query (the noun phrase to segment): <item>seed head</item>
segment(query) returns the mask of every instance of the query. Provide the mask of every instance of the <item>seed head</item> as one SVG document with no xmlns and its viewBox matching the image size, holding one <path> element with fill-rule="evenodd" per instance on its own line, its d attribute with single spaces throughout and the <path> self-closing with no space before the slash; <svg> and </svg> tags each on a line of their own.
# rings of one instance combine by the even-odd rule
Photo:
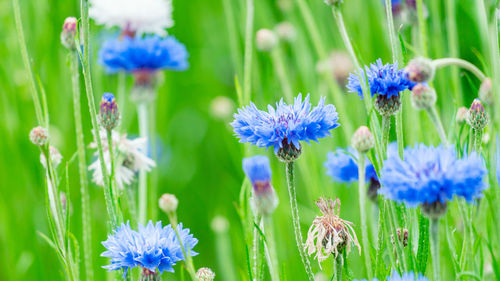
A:
<svg viewBox="0 0 500 281">
<path fill-rule="evenodd" d="M 405 69 L 405 71 L 408 75 L 408 79 L 414 82 L 420 83 L 429 81 L 433 79 L 435 71 L 435 68 L 431 60 L 423 57 L 419 57 L 411 60 L 408 64 Z"/>
<path fill-rule="evenodd" d="M 351 140 L 351 144 L 357 151 L 361 153 L 365 153 L 369 151 L 370 149 L 374 147 L 375 141 L 373 135 L 370 131 L 367 126 L 360 126 L 356 131 L 353 136 Z"/>
<path fill-rule="evenodd" d="M 77 28 L 77 19 L 74 17 L 67 17 L 64 22 L 62 31 L 60 36 L 61 42 L 63 46 L 70 50 L 75 50 L 75 39 Z"/>
<path fill-rule="evenodd" d="M 412 90 L 411 101 L 413 107 L 420 110 L 427 109 L 431 108 L 436 102 L 437 96 L 436 98 L 436 93 L 434 89 L 423 83 L 418 83 L 420 84 L 415 85 Z"/>
<path fill-rule="evenodd" d="M 482 130 L 488 123 L 488 118 L 483 106 L 482 102 L 478 99 L 475 99 L 472 104 L 468 112 L 467 117 L 467 122 L 473 129 L 478 130 Z"/>
<path fill-rule="evenodd" d="M 121 116 L 118 108 L 118 104 L 116 103 L 114 95 L 110 93 L 104 93 L 100 105 L 100 111 L 99 113 L 101 125 L 107 130 L 110 131 L 117 127 L 120 121 Z"/>
<path fill-rule="evenodd" d="M 29 136 L 32 143 L 38 146 L 44 146 L 46 143 L 47 145 L 48 137 L 48 130 L 40 126 L 39 126 L 32 129 Z"/>
<path fill-rule="evenodd" d="M 215 278 L 215 274 L 211 269 L 206 267 L 202 267 L 196 272 L 196 276 L 199 280 L 200 281 L 213 281 Z"/>
<path fill-rule="evenodd" d="M 261 29 L 257 32 L 256 37 L 256 43 L 257 49 L 264 52 L 268 52 L 275 48 L 278 44 L 278 38 L 276 34 L 271 30 L 267 29 Z"/>
<path fill-rule="evenodd" d="M 164 194 L 160 197 L 159 202 L 159 206 L 161 210 L 168 214 L 175 213 L 177 209 L 178 205 L 178 200 L 175 195 L 171 194 Z"/>
</svg>

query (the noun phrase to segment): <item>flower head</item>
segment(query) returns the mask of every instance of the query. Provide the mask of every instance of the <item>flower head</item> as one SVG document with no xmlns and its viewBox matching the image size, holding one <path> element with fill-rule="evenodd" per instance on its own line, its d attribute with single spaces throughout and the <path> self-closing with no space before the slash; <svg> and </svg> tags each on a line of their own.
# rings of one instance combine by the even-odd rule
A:
<svg viewBox="0 0 500 281">
<path fill-rule="evenodd" d="M 473 128 L 477 130 L 482 130 L 488 123 L 488 117 L 485 111 L 484 107 L 482 103 L 479 99 L 475 99 L 471 105 L 471 106 L 468 111 L 467 118 L 467 123 Z"/>
<path fill-rule="evenodd" d="M 404 275 L 399 275 L 395 270 L 392 275 L 392 276 L 387 278 L 387 281 L 428 281 L 430 280 L 420 274 L 419 275 L 415 275 L 415 273 L 411 272 L 402 274 Z M 371 280 L 374 281 L 378 281 L 377 277 Z M 361 280 L 359 281 L 368 281 L 365 279 Z"/>
<path fill-rule="evenodd" d="M 159 206 L 161 210 L 168 214 L 175 213 L 177 209 L 179 201 L 175 195 L 165 193 L 160 197 L 159 202 Z"/>
<path fill-rule="evenodd" d="M 112 130 L 117 127 L 120 121 L 120 113 L 118 109 L 118 105 L 113 94 L 109 93 L 104 93 L 100 105 L 99 118 L 102 126 L 107 130 Z"/>
<path fill-rule="evenodd" d="M 321 98 L 319 104 L 315 107 L 311 109 L 312 105 L 309 101 L 309 94 L 303 101 L 301 93 L 294 101 L 294 104 L 288 105 L 282 100 L 276 104 L 276 109 L 269 105 L 268 112 L 260 110 L 252 103 L 248 106 L 241 109 L 234 116 L 235 120 L 231 124 L 234 129 L 235 134 L 240 138 L 240 142 L 245 143 L 250 143 L 259 147 L 274 147 L 274 151 L 277 156 L 279 151 L 296 150 L 298 158 L 301 148 L 300 141 L 311 142 L 329 136 L 331 130 L 339 126 L 338 119 L 338 114 L 334 106 L 330 104 L 325 105 L 325 99 Z"/>
<path fill-rule="evenodd" d="M 388 99 L 394 96 L 399 96 L 400 92 L 408 89 L 412 90 L 414 83 L 408 80 L 407 76 L 403 70 L 398 68 L 398 63 L 383 65 L 381 59 L 377 59 L 376 63 L 372 63 L 369 67 L 365 65 L 365 70 L 360 69 L 355 73 L 351 73 L 348 79 L 348 86 L 349 92 L 356 93 L 362 98 L 363 97 L 362 84 L 366 83 L 365 74 L 367 78 L 370 92 L 372 97 L 376 94 L 384 96 Z M 360 75 L 362 78 L 360 81 Z"/>
<path fill-rule="evenodd" d="M 275 191 L 271 184 L 271 170 L 269 160 L 266 156 L 258 155 L 253 157 L 243 159 L 243 169 L 246 175 L 251 181 L 253 188 L 253 194 L 251 204 L 254 211 L 261 215 L 271 214 L 276 208 L 278 204 L 278 199 Z"/>
<path fill-rule="evenodd" d="M 394 154 L 388 156 L 381 172 L 381 186 L 380 193 L 392 200 L 405 203 L 412 208 L 421 204 L 425 208 L 442 206 L 438 209 L 444 212 L 447 201 L 452 200 L 453 196 L 463 197 L 469 202 L 476 198 L 481 197 L 481 193 L 487 186 L 484 178 L 487 173 L 484 161 L 476 152 L 458 159 L 456 152 L 451 148 L 426 146 L 421 144 L 404 150 L 404 160 Z"/>
<path fill-rule="evenodd" d="M 158 36 L 151 36 L 143 37 L 137 36 L 133 38 L 128 37 L 108 39 L 103 45 L 99 53 L 99 60 L 106 68 L 108 72 L 113 73 L 120 71 L 133 72 L 139 71 L 154 72 L 161 69 L 180 70 L 185 70 L 188 66 L 187 58 L 188 54 L 185 46 L 172 36 L 162 38 Z"/>
<path fill-rule="evenodd" d="M 75 38 L 77 30 L 77 19 L 74 17 L 67 17 L 64 22 L 62 31 L 60 36 L 61 42 L 63 46 L 70 50 L 74 50 L 75 48 Z"/>
<path fill-rule="evenodd" d="M 327 175 L 331 177 L 334 181 L 339 182 L 346 183 L 350 183 L 358 180 L 358 169 L 355 157 L 356 159 L 359 155 L 357 151 L 351 148 L 343 149 L 339 148 L 334 152 L 329 152 L 327 156 L 328 158 L 324 165 L 327 169 Z M 368 161 L 366 161 L 365 176 L 366 174 L 366 181 L 370 181 L 372 179 L 378 180 L 378 178 L 374 166 Z"/>
<path fill-rule="evenodd" d="M 166 35 L 165 29 L 173 26 L 172 13 L 172 0 L 142 0 L 139 2 L 135 0 L 90 0 L 89 15 L 95 20 L 97 24 L 102 24 L 109 28 L 117 26 L 122 30 L 127 32 L 140 34 L 145 33 L 154 33 L 160 35 Z"/>
<path fill-rule="evenodd" d="M 39 126 L 34 128 L 30 131 L 29 137 L 31 142 L 36 145 L 39 146 L 43 146 L 46 144 L 47 144 L 49 136 L 48 130 L 43 127 Z"/>
<path fill-rule="evenodd" d="M 215 278 L 215 274 L 211 269 L 206 267 L 201 267 L 196 273 L 196 277 L 201 281 L 213 281 Z"/>
<path fill-rule="evenodd" d="M 355 132 L 352 138 L 351 139 L 351 144 L 358 152 L 365 153 L 369 151 L 370 149 L 374 147 L 375 143 L 374 137 L 372 133 L 370 132 L 369 128 L 365 126 L 360 126 Z"/>
<path fill-rule="evenodd" d="M 361 251 L 356 235 L 352 227 L 353 223 L 343 220 L 339 217 L 340 213 L 340 199 L 332 200 L 333 199 L 320 198 L 316 203 L 316 204 L 322 213 L 322 216 L 317 216 L 314 220 L 312 226 L 310 227 L 305 245 L 306 250 L 309 256 L 316 253 L 315 257 L 318 261 L 320 263 L 325 260 L 331 255 L 335 258 L 344 252 L 349 253 L 353 244 Z"/>
<path fill-rule="evenodd" d="M 148 140 L 144 138 L 129 139 L 124 135 L 120 135 L 117 131 L 112 131 L 113 156 L 115 157 L 115 168 L 116 184 L 119 189 L 123 189 L 124 185 L 129 185 L 134 180 L 135 174 L 141 170 L 150 171 L 152 167 L 156 167 L 156 163 L 145 154 L 142 150 L 142 148 Z M 104 181 L 100 161 L 98 158 L 98 150 L 93 154 L 96 156 L 96 160 L 89 166 L 89 170 L 93 170 L 93 181 L 100 186 L 104 186 Z M 111 165 L 107 134 L 105 130 L 101 130 L 100 136 L 103 148 L 104 158 L 107 167 L 108 173 L 111 171 Z M 97 142 L 90 143 L 91 148 L 97 149 Z"/>
<path fill-rule="evenodd" d="M 165 271 L 174 272 L 173 266 L 179 261 L 184 260 L 184 258 L 180 244 L 173 228 L 169 225 L 162 227 L 161 221 L 155 224 L 151 221 L 145 226 L 139 225 L 139 231 L 132 230 L 129 223 L 123 224 L 115 230 L 113 235 L 109 235 L 107 240 L 101 243 L 107 250 L 100 255 L 110 258 L 110 264 L 103 267 L 111 271 L 124 269 L 124 276 L 127 274 L 128 270 L 137 266 L 141 267 L 148 272 L 154 272 L 159 271 L 160 274 Z M 187 252 L 189 250 L 192 256 L 198 254 L 191 250 L 198 242 L 189 231 L 189 229 L 182 229 L 182 224 L 178 224 L 181 240 Z"/>
</svg>

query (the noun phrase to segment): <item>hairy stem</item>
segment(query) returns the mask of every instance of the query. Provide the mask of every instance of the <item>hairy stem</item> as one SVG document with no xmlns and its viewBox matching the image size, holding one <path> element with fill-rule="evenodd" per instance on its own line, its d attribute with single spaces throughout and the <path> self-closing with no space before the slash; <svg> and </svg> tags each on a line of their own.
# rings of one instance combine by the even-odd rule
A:
<svg viewBox="0 0 500 281">
<path fill-rule="evenodd" d="M 138 191 L 139 189 L 138 200 L 138 205 L 139 217 L 138 222 L 141 224 L 145 224 L 147 219 L 147 202 L 148 198 L 147 177 L 147 172 L 142 168 L 139 173 L 139 184 Z M 139 133 L 141 138 L 146 138 L 147 140 L 142 148 L 143 153 L 147 153 L 148 134 L 148 112 L 147 103 L 142 102 L 137 105 L 137 109 L 139 126 Z"/>
<path fill-rule="evenodd" d="M 266 258 L 272 281 L 280 281 L 279 275 L 278 268 L 278 257 L 276 252 L 274 227 L 273 225 L 272 218 L 269 214 L 263 217 L 264 222 L 262 231 L 264 231 L 266 239 L 265 247 L 266 253 Z"/>
<path fill-rule="evenodd" d="M 358 192 L 361 224 L 363 257 L 365 264 L 367 275 L 370 281 L 373 277 L 373 272 L 371 263 L 371 259 L 369 249 L 369 240 L 367 228 L 366 200 L 365 174 L 365 163 L 366 157 L 365 153 L 360 153 L 358 161 L 358 180 L 359 186 Z"/>
<path fill-rule="evenodd" d="M 433 64 L 436 69 L 442 68 L 448 66 L 455 65 L 465 69 L 469 71 L 477 77 L 480 81 L 484 81 L 487 78 L 485 74 L 477 67 L 473 64 L 465 60 L 458 58 L 440 58 L 442 59 L 437 59 L 433 61 Z"/>
<path fill-rule="evenodd" d="M 287 182 L 290 199 L 291 210 L 296 242 L 302 262 L 305 268 L 306 273 L 308 277 L 309 281 L 314 281 L 314 274 L 313 274 L 310 262 L 305 252 L 301 230 L 300 223 L 298 207 L 296 196 L 296 192 L 294 178 L 294 162 L 287 162 L 286 165 Z"/>
<path fill-rule="evenodd" d="M 391 120 L 391 116 L 382 116 L 382 147 L 384 158 L 388 157 L 387 156 L 387 149 L 389 141 L 390 130 Z"/>
<path fill-rule="evenodd" d="M 436 110 L 435 106 L 434 106 L 427 108 L 426 111 L 434 126 L 437 131 L 439 136 L 442 143 L 446 146 L 448 145 L 448 142 L 445 131 L 440 118 Z"/>
<path fill-rule="evenodd" d="M 430 234 L 431 252 L 432 256 L 433 272 L 434 281 L 438 281 L 441 280 L 440 277 L 440 271 L 439 250 L 439 219 L 433 218 L 430 222 Z"/>
</svg>

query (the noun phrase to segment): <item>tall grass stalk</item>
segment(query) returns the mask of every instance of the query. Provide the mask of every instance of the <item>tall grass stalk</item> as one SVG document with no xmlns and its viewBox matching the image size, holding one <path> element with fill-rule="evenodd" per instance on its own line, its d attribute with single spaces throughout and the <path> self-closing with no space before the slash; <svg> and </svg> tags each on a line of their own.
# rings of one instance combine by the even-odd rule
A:
<svg viewBox="0 0 500 281">
<path fill-rule="evenodd" d="M 426 109 L 426 111 L 433 124 L 437 131 L 439 136 L 442 143 L 446 146 L 448 145 L 447 135 L 446 134 L 440 118 L 438 114 L 435 106 L 434 105 Z"/>
<path fill-rule="evenodd" d="M 139 171 L 138 204 L 138 208 L 139 216 L 138 223 L 145 225 L 147 218 L 147 207 L 148 197 L 147 176 L 147 172 L 143 169 Z M 147 153 L 147 143 L 151 141 L 148 137 L 148 104 L 144 102 L 139 102 L 137 106 L 137 110 L 139 127 L 139 133 L 141 138 L 146 138 L 147 140 L 142 148 L 141 148 L 143 152 Z"/>
<path fill-rule="evenodd" d="M 294 162 L 287 162 L 286 164 L 287 184 L 289 193 L 291 210 L 292 212 L 292 218 L 294 229 L 296 242 L 302 262 L 304 266 L 309 281 L 314 281 L 314 274 L 313 274 L 310 262 L 305 252 L 300 223 L 299 213 L 296 195 L 294 167 Z"/>
<path fill-rule="evenodd" d="M 286 72 L 286 68 L 283 57 L 281 49 L 277 45 L 271 52 L 271 56 L 273 64 L 274 67 L 280 81 L 281 86 L 285 97 L 288 103 L 289 102 L 293 102 L 293 99 L 294 95 L 292 90 L 290 81 Z"/>
<path fill-rule="evenodd" d="M 277 255 L 276 250 L 274 227 L 272 217 L 271 215 L 264 215 L 263 218 L 263 229 L 262 229 L 265 234 L 265 244 L 266 258 L 271 278 L 272 281 L 279 281 L 280 279 L 278 269 L 279 260 Z"/>
<path fill-rule="evenodd" d="M 246 0 L 246 14 L 245 37 L 244 64 L 244 69 L 243 76 L 244 74 L 243 85 L 243 104 L 245 105 L 249 104 L 250 100 L 251 88 L 252 57 L 253 51 L 253 33 L 254 27 L 254 0 Z"/>
<path fill-rule="evenodd" d="M 89 29 L 88 0 L 81 0 L 81 30 L 83 41 L 83 53 L 80 48 L 76 48 L 79 54 L 85 83 L 86 93 L 93 130 L 94 137 L 97 145 L 99 161 L 100 161 L 102 171 L 104 186 L 109 187 L 110 186 L 108 173 L 104 157 L 102 142 L 100 135 L 100 125 L 97 119 L 97 113 L 94 96 L 90 68 L 89 45 Z M 105 199 L 107 211 L 111 221 L 111 227 L 114 228 L 118 225 L 118 207 L 113 203 L 112 196 L 110 193 L 111 188 L 104 188 Z M 76 46 L 80 46 L 80 42 L 77 35 L 75 39 Z"/>
<path fill-rule="evenodd" d="M 366 157 L 365 153 L 359 153 L 358 166 L 358 193 L 360 213 L 361 222 L 362 240 L 363 257 L 368 278 L 370 281 L 373 277 L 373 272 L 369 247 L 370 244 L 369 241 L 367 224 L 366 201 L 366 197 L 365 174 L 365 165 Z"/>
<path fill-rule="evenodd" d="M 90 202 L 88 186 L 85 146 L 80 99 L 80 85 L 78 64 L 79 64 L 78 54 L 74 51 L 69 54 L 70 58 L 70 62 L 72 78 L 73 102 L 74 117 L 76 134 L 76 139 L 78 159 L 78 163 L 80 182 L 81 210 L 82 208 L 82 225 L 83 247 L 84 263 L 86 280 L 90 281 L 94 279 L 94 275 L 92 259 L 92 235 L 90 217 Z"/>
</svg>

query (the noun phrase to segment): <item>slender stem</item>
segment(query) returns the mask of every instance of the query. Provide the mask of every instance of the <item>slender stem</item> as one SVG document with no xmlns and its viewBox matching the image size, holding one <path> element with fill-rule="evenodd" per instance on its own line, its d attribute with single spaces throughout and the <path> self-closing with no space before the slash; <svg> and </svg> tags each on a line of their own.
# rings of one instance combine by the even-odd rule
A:
<svg viewBox="0 0 500 281">
<path fill-rule="evenodd" d="M 259 280 L 258 264 L 259 260 L 260 239 L 260 234 L 257 228 L 254 225 L 253 230 L 253 272 L 254 280 Z M 261 217 L 257 215 L 255 222 L 258 225 L 262 224 L 261 223 Z"/>
<path fill-rule="evenodd" d="M 473 129 L 473 141 L 474 149 L 477 153 L 481 153 L 482 143 L 482 130 Z"/>
<path fill-rule="evenodd" d="M 392 1 L 390 0 L 385 0 L 385 4 L 387 21 L 389 32 L 389 36 L 392 54 L 393 62 L 399 61 L 398 60 L 398 47 L 395 32 L 394 22 L 393 18 L 392 9 Z"/>
<path fill-rule="evenodd" d="M 281 50 L 278 46 L 271 51 L 271 56 L 275 70 L 277 74 L 280 81 L 281 86 L 287 101 L 292 103 L 293 99 L 293 92 L 292 90 L 290 81 L 286 72 L 286 70 Z"/>
<path fill-rule="evenodd" d="M 336 280 L 338 281 L 342 281 L 342 266 L 343 268 L 342 256 L 339 254 L 335 259 L 334 257 L 335 268 L 335 272 Z"/>
<path fill-rule="evenodd" d="M 240 53 L 238 33 L 236 28 L 239 24 L 235 22 L 233 7 L 233 1 L 229 0 L 223 0 L 223 5 L 224 9 L 223 9 L 226 20 L 226 25 L 228 33 L 229 42 L 229 46 L 234 67 L 235 67 L 235 73 L 239 76 L 242 70 L 241 53 Z"/>
<path fill-rule="evenodd" d="M 387 156 L 387 148 L 389 141 L 390 130 L 391 120 L 391 116 L 382 116 L 382 148 L 385 159 Z"/>
<path fill-rule="evenodd" d="M 434 126 L 437 131 L 439 136 L 442 143 L 446 146 L 448 145 L 448 142 L 445 131 L 442 124 L 441 120 L 436 110 L 436 109 L 435 105 L 431 107 L 426 109 L 426 111 Z"/>
<path fill-rule="evenodd" d="M 439 219 L 433 218 L 430 222 L 430 235 L 431 251 L 432 257 L 433 271 L 434 281 L 438 281 L 441 280 L 440 277 L 440 271 L 439 250 Z"/>
<path fill-rule="evenodd" d="M 395 118 L 396 132 L 398 149 L 398 153 L 401 159 L 403 158 L 404 143 L 403 130 L 403 117 L 402 113 L 403 111 L 403 107 L 401 106 L 400 110 L 396 113 Z"/>
<path fill-rule="evenodd" d="M 425 20 L 424 11 L 424 5 L 423 0 L 416 0 L 417 10 L 418 23 L 419 31 L 419 37 L 420 47 L 423 57 L 427 57 L 428 50 L 427 37 L 427 28 Z M 446 1 L 449 2 L 453 2 L 451 1 Z"/>
<path fill-rule="evenodd" d="M 398 263 L 401 265 L 402 269 L 403 272 L 407 272 L 407 267 L 405 254 L 403 249 L 402 242 L 400 239 L 394 239 L 396 248 L 397 258 Z M 398 222 L 396 215 L 396 203 L 394 202 L 389 202 L 389 206 L 388 210 L 391 217 L 389 221 L 391 225 L 391 230 L 393 234 L 396 238 L 397 236 Z"/>
<path fill-rule="evenodd" d="M 246 14 L 245 42 L 244 61 L 244 71 L 243 76 L 244 74 L 243 87 L 243 102 L 246 106 L 250 101 L 251 85 L 252 59 L 253 47 L 253 42 L 252 37 L 253 39 L 254 17 L 254 4 L 253 0 L 246 0 L 247 7 Z"/>
<path fill-rule="evenodd" d="M 356 55 L 350 39 L 347 32 L 343 18 L 343 16 L 339 8 L 335 6 L 332 7 L 332 12 L 334 16 L 345 46 L 354 64 L 355 69 L 359 69 L 360 68 L 360 64 L 358 59 Z"/>
<path fill-rule="evenodd" d="M 365 153 L 359 153 L 358 166 L 358 179 L 359 187 L 358 192 L 360 213 L 361 223 L 362 241 L 363 245 L 361 246 L 363 250 L 363 257 L 365 264 L 367 274 L 370 281 L 373 277 L 373 272 L 371 263 L 371 259 L 369 249 L 369 240 L 367 228 L 366 200 L 366 193 L 367 191 L 365 185 L 365 163 L 366 157 Z"/>
<path fill-rule="evenodd" d="M 19 4 L 19 0 L 12 0 L 12 2 L 16 27 L 21 54 L 23 61 L 30 83 L 31 92 L 34 104 L 37 120 L 39 124 L 48 127 L 48 120 L 44 120 L 42 112 L 42 108 L 39 97 L 38 90 L 33 73 L 26 44 L 26 42 L 23 29 L 21 13 Z"/>
<path fill-rule="evenodd" d="M 196 271 L 193 264 L 192 257 L 190 253 L 190 249 L 189 248 L 187 249 L 185 248 L 177 227 L 177 223 L 172 223 L 173 221 L 171 218 L 171 224 L 174 230 L 184 256 L 187 264 L 187 268 L 192 280 L 197 281 L 199 280 L 196 276 Z"/>
<path fill-rule="evenodd" d="M 280 281 L 278 269 L 278 257 L 276 252 L 274 227 L 273 225 L 272 218 L 269 214 L 263 217 L 264 224 L 263 229 L 266 239 L 265 247 L 267 263 L 269 268 L 271 279 L 273 281 Z"/>
<path fill-rule="evenodd" d="M 78 56 L 76 52 L 70 53 L 71 59 L 70 61 L 71 65 L 72 80 L 73 96 L 73 104 L 76 134 L 76 138 L 78 158 L 78 163 L 80 182 L 81 203 L 82 213 L 82 225 L 83 247 L 86 280 L 90 281 L 94 279 L 94 274 L 92 260 L 92 253 L 90 211 L 90 203 L 88 187 L 86 156 L 81 109 L 80 98 L 80 87 L 78 63 Z"/>
<path fill-rule="evenodd" d="M 95 140 L 97 144 L 99 160 L 100 162 L 102 171 L 104 186 L 109 186 L 109 181 L 107 168 L 104 157 L 102 142 L 100 135 L 100 125 L 97 119 L 97 112 L 93 92 L 89 58 L 89 31 L 88 0 L 81 0 L 81 29 L 83 40 L 83 54 L 79 48 L 76 48 L 79 53 L 82 64 L 83 73 L 86 89 L 86 93 Z M 113 202 L 108 188 L 104 188 L 106 207 L 111 220 L 111 227 L 114 228 L 117 226 L 117 215 L 113 206 Z M 80 46 L 80 41 L 76 39 L 77 46 Z"/>
<path fill-rule="evenodd" d="M 455 65 L 463 68 L 469 71 L 473 74 L 481 81 L 485 80 L 487 78 L 485 74 L 477 67 L 473 64 L 465 60 L 458 58 L 440 58 L 442 59 L 437 59 L 433 61 L 433 64 L 436 69 L 442 68 L 448 66 Z"/>
<path fill-rule="evenodd" d="M 118 207 L 118 194 L 115 187 L 116 187 L 115 172 L 115 162 L 114 147 L 112 135 L 112 131 L 110 130 L 106 130 L 110 163 L 109 185 L 108 187 L 110 196 L 113 203 L 113 206 L 115 214 L 117 214 L 117 222 L 121 224 L 122 220 L 120 209 Z"/>
<path fill-rule="evenodd" d="M 290 199 L 290 202 L 292 214 L 292 218 L 294 229 L 296 242 L 302 262 L 305 268 L 306 273 L 308 277 L 309 281 L 314 281 L 314 274 L 313 274 L 310 262 L 305 252 L 301 230 L 298 207 L 296 196 L 296 192 L 294 178 L 294 162 L 287 162 L 286 165 L 287 182 Z"/>
<path fill-rule="evenodd" d="M 138 222 L 141 224 L 145 224 L 147 219 L 147 201 L 148 197 L 147 180 L 147 173 L 143 168 L 139 173 L 139 191 L 138 198 L 139 202 L 138 205 L 139 217 Z M 139 132 L 141 138 L 148 138 L 148 120 L 147 103 L 139 103 L 137 106 L 138 119 L 139 125 Z M 146 141 L 144 147 L 142 147 L 142 151 L 145 153 L 147 152 L 147 143 Z"/>
</svg>

